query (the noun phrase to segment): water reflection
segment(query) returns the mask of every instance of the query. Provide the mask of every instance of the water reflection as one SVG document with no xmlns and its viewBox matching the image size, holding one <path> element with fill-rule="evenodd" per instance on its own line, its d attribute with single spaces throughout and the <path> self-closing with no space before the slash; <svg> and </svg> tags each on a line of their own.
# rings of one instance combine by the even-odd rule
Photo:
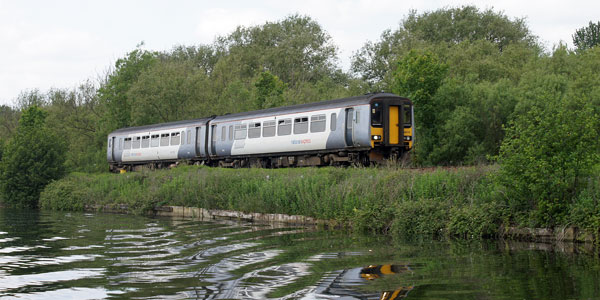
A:
<svg viewBox="0 0 600 300">
<path fill-rule="evenodd" d="M 597 257 L 558 252 L 560 248 L 518 247 L 500 243 L 399 242 L 395 244 L 385 237 L 352 235 L 341 232 L 321 231 L 310 228 L 254 224 L 245 222 L 160 219 L 124 215 L 13 211 L 0 210 L 0 298 L 37 299 L 63 298 L 82 299 L 264 299 L 398 299 L 402 298 L 423 299 L 538 299 L 599 298 L 600 264 Z"/>
</svg>

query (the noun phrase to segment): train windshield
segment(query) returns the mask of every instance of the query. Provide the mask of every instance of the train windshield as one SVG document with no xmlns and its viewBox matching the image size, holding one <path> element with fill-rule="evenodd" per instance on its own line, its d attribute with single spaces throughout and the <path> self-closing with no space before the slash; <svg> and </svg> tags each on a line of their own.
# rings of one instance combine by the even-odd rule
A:
<svg viewBox="0 0 600 300">
<path fill-rule="evenodd" d="M 382 109 L 382 105 L 379 103 L 373 103 L 371 106 L 371 125 L 374 127 L 381 127 L 382 125 L 382 116 L 383 118 Z"/>
<path fill-rule="evenodd" d="M 410 105 L 405 105 L 404 108 L 404 124 L 407 125 L 411 125 L 412 120 L 411 118 L 412 114 L 411 107 Z"/>
</svg>

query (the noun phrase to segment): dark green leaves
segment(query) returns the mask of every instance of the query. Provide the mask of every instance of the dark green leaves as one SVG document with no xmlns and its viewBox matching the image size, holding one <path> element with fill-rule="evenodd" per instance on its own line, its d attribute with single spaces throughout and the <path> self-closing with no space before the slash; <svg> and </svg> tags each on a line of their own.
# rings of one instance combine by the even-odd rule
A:
<svg viewBox="0 0 600 300">
<path fill-rule="evenodd" d="M 4 205 L 15 207 L 37 207 L 39 195 L 44 187 L 51 181 L 59 178 L 64 174 L 65 148 L 61 140 L 48 129 L 45 124 L 47 113 L 36 106 L 31 106 L 23 112 L 16 135 L 6 145 L 0 164 L 0 189 L 2 193 Z"/>
</svg>

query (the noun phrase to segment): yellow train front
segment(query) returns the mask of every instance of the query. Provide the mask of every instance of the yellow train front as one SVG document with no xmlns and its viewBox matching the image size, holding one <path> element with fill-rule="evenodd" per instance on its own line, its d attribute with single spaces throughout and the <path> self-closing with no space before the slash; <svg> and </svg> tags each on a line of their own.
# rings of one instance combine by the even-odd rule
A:
<svg viewBox="0 0 600 300">
<path fill-rule="evenodd" d="M 409 99 L 404 98 L 393 95 L 386 94 L 371 99 L 370 108 L 371 130 L 371 150 L 369 155 L 370 161 L 380 161 L 384 159 L 392 158 L 397 159 L 402 158 L 405 153 L 412 149 L 414 141 L 414 120 L 413 115 L 414 111 L 412 103 Z"/>
</svg>

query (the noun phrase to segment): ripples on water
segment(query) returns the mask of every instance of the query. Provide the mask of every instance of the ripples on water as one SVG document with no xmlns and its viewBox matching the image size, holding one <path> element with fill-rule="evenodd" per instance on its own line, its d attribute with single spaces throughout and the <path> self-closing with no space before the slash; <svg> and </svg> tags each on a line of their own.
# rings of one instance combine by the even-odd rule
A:
<svg viewBox="0 0 600 300">
<path fill-rule="evenodd" d="M 381 237 L 353 235 L 337 232 L 285 226 L 260 225 L 242 222 L 224 221 L 205 222 L 192 220 L 158 219 L 126 215 L 40 212 L 0 210 L 0 299 L 250 299 L 398 299 L 403 297 L 417 299 L 561 299 L 573 298 L 596 299 L 600 297 L 600 265 L 596 256 L 569 254 L 556 251 L 516 250 L 497 243 L 397 242 Z"/>
</svg>

